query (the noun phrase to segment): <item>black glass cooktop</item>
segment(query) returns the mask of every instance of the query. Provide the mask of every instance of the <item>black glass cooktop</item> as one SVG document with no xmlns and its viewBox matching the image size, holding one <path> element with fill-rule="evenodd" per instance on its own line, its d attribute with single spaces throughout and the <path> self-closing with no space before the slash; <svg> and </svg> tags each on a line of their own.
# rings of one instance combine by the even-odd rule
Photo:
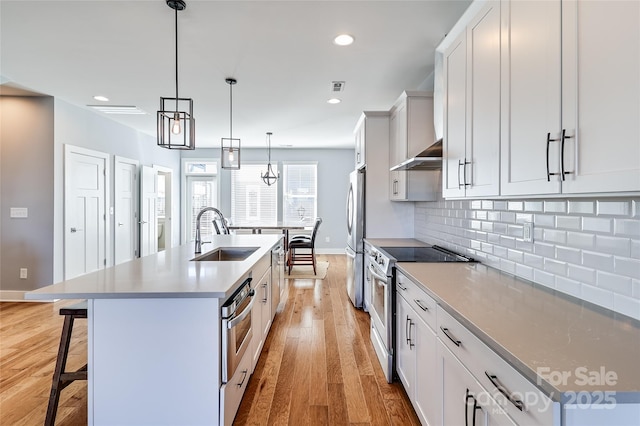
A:
<svg viewBox="0 0 640 426">
<path fill-rule="evenodd" d="M 382 247 L 380 248 L 397 260 L 397 262 L 469 262 L 474 260 L 472 259 L 442 248 L 438 246 L 432 246 L 430 247 Z"/>
</svg>

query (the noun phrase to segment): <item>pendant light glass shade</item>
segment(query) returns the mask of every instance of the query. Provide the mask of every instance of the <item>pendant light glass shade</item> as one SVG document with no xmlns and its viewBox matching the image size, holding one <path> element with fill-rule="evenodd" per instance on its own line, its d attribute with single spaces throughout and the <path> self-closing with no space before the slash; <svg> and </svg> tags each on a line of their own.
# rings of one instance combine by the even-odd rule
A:
<svg viewBox="0 0 640 426">
<path fill-rule="evenodd" d="M 160 109 L 157 113 L 157 145 L 169 149 L 175 149 L 190 150 L 195 149 L 195 120 L 193 116 L 193 100 L 190 98 L 180 98 L 178 92 L 178 27 L 177 12 L 186 8 L 186 3 L 182 0 L 166 0 L 167 5 L 175 11 L 175 87 L 176 91 L 175 98 L 160 97 Z"/>
<path fill-rule="evenodd" d="M 224 80 L 230 87 L 230 138 L 221 138 L 221 167 L 224 169 L 240 169 L 240 149 L 241 141 L 237 138 L 233 138 L 232 132 L 233 124 L 232 116 L 233 112 L 232 93 L 232 88 L 238 81 L 232 78 L 228 78 Z"/>
<path fill-rule="evenodd" d="M 271 163 L 271 138 L 272 132 L 267 132 L 268 157 L 268 161 L 267 170 L 261 177 L 264 183 L 270 186 L 276 183 L 280 176 L 279 173 L 274 173 Z"/>
</svg>

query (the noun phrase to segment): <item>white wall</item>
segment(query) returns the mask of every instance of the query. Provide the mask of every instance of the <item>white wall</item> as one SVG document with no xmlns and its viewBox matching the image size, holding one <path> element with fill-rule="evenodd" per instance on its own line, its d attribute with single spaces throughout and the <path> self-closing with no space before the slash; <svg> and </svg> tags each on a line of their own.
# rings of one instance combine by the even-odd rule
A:
<svg viewBox="0 0 640 426">
<path fill-rule="evenodd" d="M 282 171 L 281 162 L 309 161 L 317 162 L 318 196 L 318 216 L 323 218 L 323 222 L 318 231 L 316 246 L 320 252 L 330 252 L 343 253 L 346 242 L 346 201 L 349 182 L 349 174 L 354 168 L 354 149 L 272 149 L 271 157 L 273 164 L 278 163 Z M 230 215 L 231 194 L 230 189 L 230 170 L 221 170 L 218 176 L 221 210 L 226 216 Z M 267 162 L 267 149 L 254 149 L 242 148 L 241 161 L 246 162 Z M 183 152 L 182 158 L 205 158 L 220 159 L 220 153 L 219 149 L 199 149 Z M 278 191 L 282 193 L 281 179 Z M 326 237 L 331 241 L 326 243 Z"/>
<path fill-rule="evenodd" d="M 437 201 L 417 204 L 415 215 L 416 238 L 429 243 L 438 244 L 469 255 L 490 266 L 640 320 L 640 198 L 603 198 L 572 199 L 490 200 Z M 523 222 L 534 222 L 534 239 L 532 243 L 523 241 Z"/>
<path fill-rule="evenodd" d="M 54 283 L 63 279 L 63 209 L 64 205 L 63 188 L 63 171 L 64 143 L 107 153 L 112 155 L 109 167 L 113 168 L 113 155 L 139 160 L 141 165 L 158 165 L 170 168 L 174 171 L 172 193 L 175 194 L 172 211 L 172 218 L 180 218 L 179 198 L 180 190 L 180 151 L 157 147 L 156 137 L 150 136 L 106 118 L 88 109 L 77 107 L 59 99 L 55 99 L 54 160 L 54 200 Z M 175 237 L 175 244 L 179 243 L 180 227 L 180 220 L 172 220 L 172 233 Z M 113 191 L 114 185 L 110 185 L 112 193 L 110 195 L 110 206 L 113 206 L 114 195 Z M 114 238 L 114 227 L 112 226 L 111 242 Z"/>
</svg>

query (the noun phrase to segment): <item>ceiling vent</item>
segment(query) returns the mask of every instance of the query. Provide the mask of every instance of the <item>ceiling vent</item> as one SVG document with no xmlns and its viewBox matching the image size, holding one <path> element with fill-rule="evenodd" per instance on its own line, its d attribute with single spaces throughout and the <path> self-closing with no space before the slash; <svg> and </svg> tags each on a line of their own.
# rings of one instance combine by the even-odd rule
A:
<svg viewBox="0 0 640 426">
<path fill-rule="evenodd" d="M 134 115 L 143 115 L 148 113 L 139 109 L 135 106 L 111 105 L 86 105 L 89 107 L 103 113 L 108 114 Z"/>
<path fill-rule="evenodd" d="M 344 92 L 345 81 L 332 81 L 331 86 L 331 92 L 334 93 Z"/>
</svg>

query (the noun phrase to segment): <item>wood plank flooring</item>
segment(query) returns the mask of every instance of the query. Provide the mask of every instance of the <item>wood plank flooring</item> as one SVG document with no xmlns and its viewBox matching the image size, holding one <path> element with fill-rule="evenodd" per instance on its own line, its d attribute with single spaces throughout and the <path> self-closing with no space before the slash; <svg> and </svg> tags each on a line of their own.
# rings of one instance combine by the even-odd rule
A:
<svg viewBox="0 0 640 426">
<path fill-rule="evenodd" d="M 299 425 L 416 425 L 420 424 L 400 384 L 386 382 L 369 339 L 369 318 L 367 314 L 352 307 L 344 288 L 345 257 L 341 255 L 322 255 L 319 259 L 330 261 L 330 266 L 325 280 L 291 280 L 287 303 L 276 316 L 255 371 L 251 378 L 234 423 L 238 425 L 288 424 Z M 43 425 L 63 319 L 58 314 L 59 308 L 76 301 L 62 301 L 54 303 L 0 303 L 0 425 Z M 56 425 L 87 425 L 86 382 L 78 381 L 62 391 Z M 86 320 L 79 320 L 75 323 L 67 369 L 77 369 L 86 362 Z"/>
</svg>

